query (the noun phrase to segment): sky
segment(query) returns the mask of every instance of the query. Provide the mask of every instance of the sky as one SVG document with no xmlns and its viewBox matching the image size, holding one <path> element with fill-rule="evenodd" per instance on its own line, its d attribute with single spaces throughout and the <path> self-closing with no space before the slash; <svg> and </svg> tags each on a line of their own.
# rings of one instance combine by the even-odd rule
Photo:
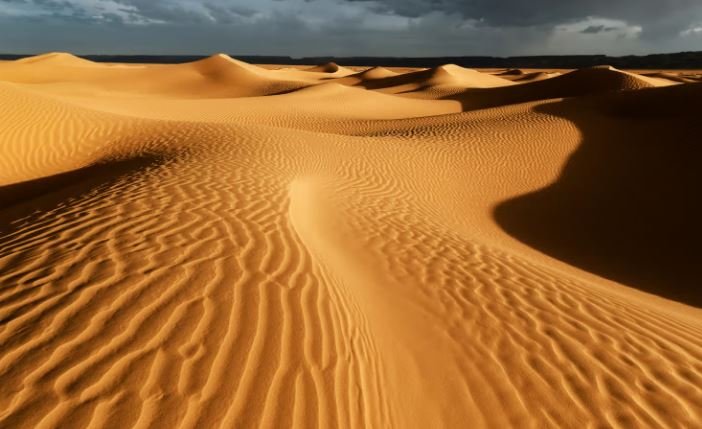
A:
<svg viewBox="0 0 702 429">
<path fill-rule="evenodd" d="M 66 50 L 77 54 L 192 54 L 205 55 L 218 52 L 243 55 L 333 56 L 416 56 L 486 55 L 495 56 L 570 54 L 598 54 L 623 55 L 702 50 L 702 0 L 202 0 L 0 0 L 0 52 L 24 54 Z"/>
</svg>

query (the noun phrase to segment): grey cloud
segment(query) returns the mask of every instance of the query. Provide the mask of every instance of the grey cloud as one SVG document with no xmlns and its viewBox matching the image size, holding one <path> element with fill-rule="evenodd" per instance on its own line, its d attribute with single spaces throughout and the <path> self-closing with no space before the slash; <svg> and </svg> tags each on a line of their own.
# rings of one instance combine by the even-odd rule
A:
<svg viewBox="0 0 702 429">
<path fill-rule="evenodd" d="M 305 55 L 394 55 L 417 56 L 467 55 L 506 55 L 594 53 L 622 54 L 694 49 L 697 38 L 680 36 L 680 32 L 702 23 L 702 0 L 353 0 L 0 0 L 0 51 L 11 52 L 27 51 L 66 50 L 82 53 L 132 53 L 199 54 L 221 51 L 244 54 Z"/>
<path fill-rule="evenodd" d="M 611 18 L 635 22 L 650 22 L 672 14 L 676 11 L 702 7 L 699 0 L 589 0 L 585 1 L 575 0 L 489 0 L 347 0 L 354 2 L 371 2 L 375 7 L 388 13 L 395 13 L 410 17 L 417 17 L 434 11 L 438 11 L 449 14 L 456 13 L 467 19 L 472 19 L 496 26 L 528 26 L 560 23 L 565 21 L 581 19 L 592 16 Z"/>
<path fill-rule="evenodd" d="M 175 23 L 203 23 L 209 21 L 206 15 L 184 7 L 174 2 L 166 0 L 115 0 L 116 2 L 124 5 L 134 10 L 134 13 L 146 19 L 157 21 Z M 197 4 L 200 2 L 192 2 L 191 3 Z"/>
</svg>

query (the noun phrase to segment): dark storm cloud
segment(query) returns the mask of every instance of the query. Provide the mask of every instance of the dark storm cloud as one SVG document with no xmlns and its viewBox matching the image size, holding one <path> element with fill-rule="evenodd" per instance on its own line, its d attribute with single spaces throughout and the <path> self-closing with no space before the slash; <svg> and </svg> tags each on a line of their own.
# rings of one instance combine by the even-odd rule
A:
<svg viewBox="0 0 702 429">
<path fill-rule="evenodd" d="M 679 11 L 688 11 L 692 9 L 700 9 L 701 4 L 700 0 L 347 0 L 353 2 L 373 3 L 378 10 L 410 17 L 418 17 L 434 11 L 459 14 L 465 18 L 478 20 L 494 26 L 530 26 L 552 24 L 594 16 L 603 17 L 641 23 L 652 22 L 667 16 L 675 15 Z"/>
<path fill-rule="evenodd" d="M 477 55 L 514 55 L 572 53 L 603 53 L 618 54 L 699 49 L 702 36 L 702 0 L 323 0 L 0 0 L 0 52 L 39 51 L 62 49 L 86 53 L 204 53 L 216 51 L 247 53 L 297 55 L 404 55 L 408 56 Z"/>
</svg>

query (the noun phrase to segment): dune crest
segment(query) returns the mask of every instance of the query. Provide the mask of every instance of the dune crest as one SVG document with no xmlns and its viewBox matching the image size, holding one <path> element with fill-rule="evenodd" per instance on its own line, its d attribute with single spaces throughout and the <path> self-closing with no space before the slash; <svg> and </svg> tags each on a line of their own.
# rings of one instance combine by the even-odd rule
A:
<svg viewBox="0 0 702 429">
<path fill-rule="evenodd" d="M 619 70 L 610 66 L 598 66 L 577 70 L 547 78 L 542 77 L 523 82 L 515 81 L 512 87 L 471 88 L 445 95 L 441 98 L 459 100 L 463 105 L 465 110 L 473 110 L 543 100 L 560 98 L 579 97 L 616 92 L 625 92 L 674 85 L 672 82 L 639 75 L 634 73 Z"/>
<path fill-rule="evenodd" d="M 17 60 L 15 62 L 22 64 L 45 65 L 69 67 L 82 66 L 99 66 L 95 63 L 66 52 L 50 52 L 48 53 L 42 54 Z"/>
<path fill-rule="evenodd" d="M 256 66 L 233 58 L 226 54 L 218 53 L 197 61 L 182 66 L 187 67 L 193 67 L 204 72 L 213 73 L 222 73 L 228 70 L 244 70 L 256 74 L 265 74 L 267 71 Z"/>
<path fill-rule="evenodd" d="M 425 73 L 426 77 L 425 84 L 430 85 L 448 85 L 461 86 L 471 88 L 477 88 L 496 87 L 510 85 L 509 81 L 473 70 L 464 68 L 453 64 L 447 64 L 421 73 Z"/>
<path fill-rule="evenodd" d="M 383 67 L 374 67 L 354 75 L 364 80 L 372 80 L 385 78 L 395 76 L 398 74 Z"/>
<path fill-rule="evenodd" d="M 499 76 L 453 65 L 421 70 L 317 68 L 313 71 L 247 64 L 222 53 L 185 64 L 82 65 L 84 60 L 60 53 L 0 64 L 0 428 L 120 427 L 125 428 L 339 427 L 346 428 L 702 427 L 702 303 L 698 288 L 700 150 L 702 83 L 680 83 L 669 77 L 599 67 L 556 74 L 535 72 Z"/>
<path fill-rule="evenodd" d="M 652 87 L 656 86 L 655 81 L 651 80 L 639 75 L 618 70 L 610 66 L 597 66 L 591 68 L 576 70 L 558 77 L 548 83 L 563 85 L 563 92 L 593 93 L 603 91 L 620 91 L 633 90 Z"/>
</svg>

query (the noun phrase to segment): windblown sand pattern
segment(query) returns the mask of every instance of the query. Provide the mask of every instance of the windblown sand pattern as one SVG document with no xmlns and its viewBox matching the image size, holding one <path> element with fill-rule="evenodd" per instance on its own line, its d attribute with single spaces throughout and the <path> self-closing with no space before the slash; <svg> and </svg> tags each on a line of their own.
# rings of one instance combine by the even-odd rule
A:
<svg viewBox="0 0 702 429">
<path fill-rule="evenodd" d="M 407 73 L 384 69 L 354 70 L 330 64 L 305 69 L 258 67 L 219 54 L 195 63 L 172 65 L 96 64 L 64 53 L 0 64 L 0 428 L 46 428 L 417 427 L 702 427 L 702 296 L 699 278 L 702 210 L 699 205 L 702 86 L 691 74 L 656 73 L 646 76 L 605 67 L 559 73 L 508 71 L 489 74 L 452 65 Z"/>
</svg>

